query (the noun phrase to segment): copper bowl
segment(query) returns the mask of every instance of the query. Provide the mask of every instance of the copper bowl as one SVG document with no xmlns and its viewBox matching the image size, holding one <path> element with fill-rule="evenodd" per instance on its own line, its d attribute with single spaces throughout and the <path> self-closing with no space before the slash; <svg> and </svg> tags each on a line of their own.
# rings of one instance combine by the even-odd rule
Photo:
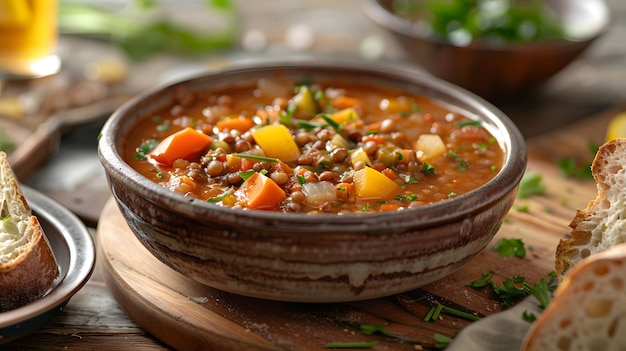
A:
<svg viewBox="0 0 626 351">
<path fill-rule="evenodd" d="M 338 302 L 382 297 L 414 289 L 439 279 L 462 267 L 483 249 L 494 236 L 515 199 L 519 182 L 524 172 L 527 160 L 524 140 L 514 124 L 500 111 L 479 97 L 450 84 L 414 71 L 354 62 L 316 62 L 266 63 L 248 67 L 236 67 L 186 80 L 142 94 L 118 109 L 104 125 L 99 142 L 99 156 L 107 175 L 113 195 L 128 225 L 149 251 L 168 266 L 196 281 L 221 290 L 248 296 L 275 300 L 309 302 Z M 139 119 L 145 118 L 180 95 L 206 89 L 222 89 L 236 83 L 279 76 L 296 80 L 304 75 L 315 78 L 361 81 L 413 91 L 454 106 L 483 121 L 505 152 L 505 162 L 495 178 L 480 188 L 452 199 L 420 208 L 393 212 L 340 215 L 320 214 L 312 215 L 231 209 L 184 196 L 154 183 L 131 168 L 120 155 L 127 134 Z"/>
<path fill-rule="evenodd" d="M 417 30 L 414 22 L 394 14 L 392 6 L 394 0 L 369 0 L 365 7 L 365 11 L 372 20 L 392 35 L 410 60 L 434 75 L 467 89 L 487 99 L 494 100 L 503 100 L 515 98 L 539 88 L 552 77 L 575 60 L 580 55 L 597 39 L 608 30 L 610 22 L 609 8 L 603 0 L 548 0 L 544 3 L 551 8 L 567 34 L 567 39 L 539 41 L 499 46 L 493 46 L 477 40 L 466 46 L 456 46 L 444 39 Z"/>
</svg>

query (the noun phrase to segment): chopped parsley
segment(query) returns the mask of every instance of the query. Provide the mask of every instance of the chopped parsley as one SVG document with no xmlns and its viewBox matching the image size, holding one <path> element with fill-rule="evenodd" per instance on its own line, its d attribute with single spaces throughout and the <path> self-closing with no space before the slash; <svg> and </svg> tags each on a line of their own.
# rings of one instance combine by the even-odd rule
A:
<svg viewBox="0 0 626 351">
<path fill-rule="evenodd" d="M 501 257 L 509 257 L 514 256 L 520 258 L 524 258 L 526 255 L 526 250 L 523 243 L 522 239 L 513 239 L 501 238 L 492 248 L 493 250 L 498 252 Z"/>
<path fill-rule="evenodd" d="M 409 202 L 414 201 L 418 199 L 418 196 L 414 194 L 409 194 L 405 195 L 399 195 L 395 196 L 395 199 L 404 202 Z"/>
<path fill-rule="evenodd" d="M 584 180 L 588 180 L 593 179 L 593 175 L 591 171 L 591 162 L 586 162 L 580 163 L 576 158 L 572 157 L 566 157 L 561 159 L 557 160 L 557 167 L 561 170 L 561 174 L 565 177 L 573 177 Z M 590 142 L 588 145 L 588 150 L 593 157 L 598 151 L 599 147 L 596 143 Z"/>
<path fill-rule="evenodd" d="M 542 176 L 538 174 L 534 173 L 526 173 L 522 178 L 519 185 L 519 188 L 517 197 L 520 198 L 525 199 L 535 195 L 542 195 L 546 193 L 546 189 L 542 182 Z"/>
<path fill-rule="evenodd" d="M 550 282 L 543 278 L 537 283 L 533 285 L 528 284 L 525 277 L 517 275 L 503 281 L 501 286 L 496 285 L 492 279 L 492 275 L 483 269 L 482 277 L 466 284 L 474 288 L 481 288 L 489 286 L 500 299 L 505 307 L 511 307 L 515 300 L 531 295 L 535 296 L 539 302 L 542 309 L 548 306 L 551 299 L 551 293 L 556 287 L 555 280 Z"/>
<path fill-rule="evenodd" d="M 424 162 L 422 166 L 422 172 L 425 174 L 429 175 L 433 175 L 436 173 L 435 170 L 434 166 L 431 165 L 425 162 Z"/>
<path fill-rule="evenodd" d="M 154 139 L 143 140 L 140 146 L 136 148 L 136 152 L 134 156 L 135 159 L 140 160 L 145 160 L 150 152 L 158 145 L 158 140 Z"/>
<path fill-rule="evenodd" d="M 461 171 L 465 170 L 470 166 L 470 162 L 463 158 L 459 156 L 455 150 L 448 150 L 447 156 L 452 159 L 457 163 L 457 169 Z"/>
<path fill-rule="evenodd" d="M 159 132 L 165 132 L 169 130 L 170 128 L 170 122 L 169 120 L 165 120 L 164 122 L 156 126 L 156 130 Z"/>
</svg>

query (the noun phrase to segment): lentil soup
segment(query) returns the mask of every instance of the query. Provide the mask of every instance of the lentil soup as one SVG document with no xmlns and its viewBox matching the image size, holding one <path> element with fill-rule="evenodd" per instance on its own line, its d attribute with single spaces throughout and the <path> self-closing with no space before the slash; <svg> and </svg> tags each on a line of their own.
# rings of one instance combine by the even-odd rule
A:
<svg viewBox="0 0 626 351">
<path fill-rule="evenodd" d="M 498 142 L 479 122 L 427 97 L 397 89 L 359 83 L 353 84 L 342 81 L 285 81 L 278 79 L 260 79 L 254 83 L 221 91 L 206 91 L 177 97 L 173 103 L 139 122 L 133 129 L 126 142 L 123 157 L 137 171 L 152 181 L 179 193 L 223 206 L 235 208 L 306 213 L 352 213 L 393 211 L 427 205 L 466 193 L 484 184 L 495 176 L 502 165 L 504 154 Z"/>
</svg>

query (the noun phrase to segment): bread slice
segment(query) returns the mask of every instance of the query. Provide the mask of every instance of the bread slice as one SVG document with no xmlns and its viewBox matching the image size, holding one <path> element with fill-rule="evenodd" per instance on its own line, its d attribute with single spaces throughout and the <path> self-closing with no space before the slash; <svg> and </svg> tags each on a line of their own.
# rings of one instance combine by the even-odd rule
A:
<svg viewBox="0 0 626 351">
<path fill-rule="evenodd" d="M 16 180 L 5 153 L 0 151 L 0 308 L 0 312 L 10 310 L 26 304 L 43 296 L 53 284 L 55 279 L 59 276 L 59 268 L 49 243 L 36 217 L 32 215 L 31 210 Z"/>
<path fill-rule="evenodd" d="M 569 271 L 555 292 L 553 300 L 534 323 L 526 335 L 521 351 L 575 350 L 580 351 L 626 351 L 626 244 L 620 244 L 601 252 L 593 255 L 583 260 Z"/>
<path fill-rule="evenodd" d="M 601 146 L 592 163 L 592 173 L 596 182 L 597 190 L 597 197 L 589 203 L 585 209 L 577 211 L 575 216 L 570 225 L 571 229 L 571 236 L 560 241 L 556 249 L 555 270 L 561 281 L 567 271 L 585 258 L 619 244 L 626 242 L 626 139 L 614 139 Z"/>
</svg>

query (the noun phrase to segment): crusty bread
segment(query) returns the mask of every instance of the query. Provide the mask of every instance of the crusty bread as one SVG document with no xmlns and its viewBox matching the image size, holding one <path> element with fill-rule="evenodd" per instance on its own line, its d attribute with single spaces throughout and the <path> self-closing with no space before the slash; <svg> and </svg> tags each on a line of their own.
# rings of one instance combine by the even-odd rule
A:
<svg viewBox="0 0 626 351">
<path fill-rule="evenodd" d="M 626 244 L 620 244 L 602 252 L 594 254 L 583 260 L 569 271 L 555 292 L 553 300 L 533 324 L 526 335 L 521 351 L 565 351 L 569 350 L 584 351 L 626 351 Z"/>
<path fill-rule="evenodd" d="M 569 269 L 587 257 L 621 243 L 626 242 L 626 139 L 614 139 L 602 145 L 596 155 L 592 164 L 592 171 L 597 187 L 597 197 L 589 203 L 585 209 L 577 211 L 575 216 L 570 225 L 571 229 L 571 236 L 560 241 L 556 249 L 555 270 L 561 280 Z"/>
<path fill-rule="evenodd" d="M 570 224 L 571 236 L 560 241 L 556 249 L 555 268 L 560 280 L 559 286 L 555 292 L 553 300 L 533 324 L 526 336 L 521 351 L 569 350 L 586 351 L 604 350 L 611 351 L 626 350 L 626 139 L 615 139 L 607 142 L 599 148 L 592 164 L 592 172 L 597 188 L 597 197 L 591 201 L 585 209 L 578 211 Z"/>
<path fill-rule="evenodd" d="M 32 215 L 31 209 L 21 191 L 10 166 L 5 153 L 0 151 L 0 308 L 0 312 L 6 311 L 19 307 L 43 296 L 52 285 L 59 273 L 59 268 L 49 243 L 36 217 Z"/>
</svg>

